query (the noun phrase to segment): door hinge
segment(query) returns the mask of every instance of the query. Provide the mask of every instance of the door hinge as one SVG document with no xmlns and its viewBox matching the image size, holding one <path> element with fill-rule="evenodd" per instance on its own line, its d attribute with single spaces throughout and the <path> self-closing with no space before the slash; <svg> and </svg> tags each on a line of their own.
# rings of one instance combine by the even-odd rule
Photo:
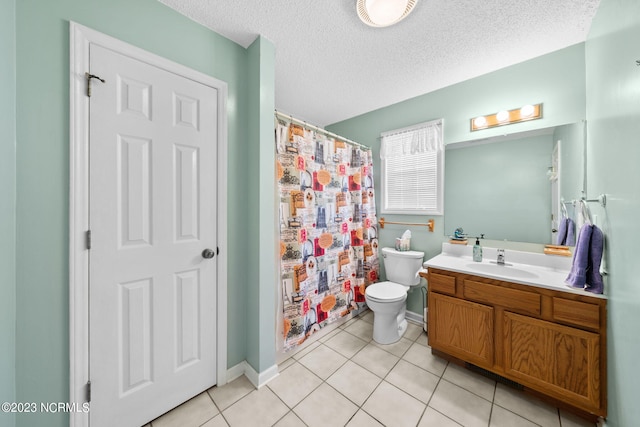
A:
<svg viewBox="0 0 640 427">
<path fill-rule="evenodd" d="M 88 381 L 86 385 L 87 395 L 87 402 L 91 402 L 91 381 Z"/>
<path fill-rule="evenodd" d="M 91 230 L 87 230 L 86 235 L 86 247 L 89 251 L 90 248 L 91 250 L 92 244 Z"/>
<path fill-rule="evenodd" d="M 86 71 L 85 76 L 87 80 L 87 96 L 91 98 L 91 81 L 92 79 L 96 79 L 102 82 L 103 83 L 107 82 L 106 81 L 100 77 L 96 75 L 87 72 Z"/>
</svg>

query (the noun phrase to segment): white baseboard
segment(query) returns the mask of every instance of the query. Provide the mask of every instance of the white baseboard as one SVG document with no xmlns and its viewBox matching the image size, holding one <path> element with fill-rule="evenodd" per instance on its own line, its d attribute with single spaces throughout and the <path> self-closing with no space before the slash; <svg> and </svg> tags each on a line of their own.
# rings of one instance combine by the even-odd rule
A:
<svg viewBox="0 0 640 427">
<path fill-rule="evenodd" d="M 406 311 L 405 317 L 406 319 L 407 320 L 411 322 L 419 325 L 422 326 L 424 319 L 422 314 L 414 313 L 416 312 Z"/>
<path fill-rule="evenodd" d="M 232 367 L 227 370 L 227 382 L 230 382 L 238 378 L 244 374 L 250 382 L 258 389 L 265 385 L 270 381 L 279 375 L 278 366 L 274 365 L 261 373 L 256 372 L 252 366 L 244 360 L 238 364 Z"/>
<path fill-rule="evenodd" d="M 227 370 L 227 383 L 229 383 L 233 381 L 243 375 L 244 375 L 245 371 L 245 365 L 247 365 L 246 361 L 243 361 L 232 367 Z"/>
</svg>

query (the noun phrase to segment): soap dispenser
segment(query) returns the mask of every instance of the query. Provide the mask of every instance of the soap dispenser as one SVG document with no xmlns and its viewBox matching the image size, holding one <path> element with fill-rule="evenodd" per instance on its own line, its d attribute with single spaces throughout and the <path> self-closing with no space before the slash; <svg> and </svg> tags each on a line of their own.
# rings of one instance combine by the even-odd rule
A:
<svg viewBox="0 0 640 427">
<path fill-rule="evenodd" d="M 482 252 L 482 247 L 480 246 L 479 237 L 476 237 L 476 241 L 474 246 L 473 247 L 473 261 L 478 262 L 482 262 L 482 257 L 483 259 Z"/>
</svg>

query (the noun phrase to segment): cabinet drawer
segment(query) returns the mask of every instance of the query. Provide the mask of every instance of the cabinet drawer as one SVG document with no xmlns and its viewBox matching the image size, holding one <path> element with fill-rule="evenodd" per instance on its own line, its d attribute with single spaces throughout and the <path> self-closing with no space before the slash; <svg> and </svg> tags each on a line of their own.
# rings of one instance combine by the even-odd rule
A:
<svg viewBox="0 0 640 427">
<path fill-rule="evenodd" d="M 428 286 L 431 290 L 451 295 L 456 295 L 456 278 L 454 277 L 431 272 L 429 271 Z"/>
<path fill-rule="evenodd" d="M 474 281 L 470 280 L 464 280 L 464 297 L 474 301 L 490 304 L 491 305 L 505 307 L 512 311 L 522 312 L 527 314 L 540 315 L 541 311 L 541 298 L 539 294 Z"/>
<path fill-rule="evenodd" d="M 580 327 L 594 330 L 598 330 L 600 326 L 600 310 L 598 305 L 580 301 L 576 301 L 558 297 L 553 297 L 553 319 L 557 321 Z"/>
</svg>

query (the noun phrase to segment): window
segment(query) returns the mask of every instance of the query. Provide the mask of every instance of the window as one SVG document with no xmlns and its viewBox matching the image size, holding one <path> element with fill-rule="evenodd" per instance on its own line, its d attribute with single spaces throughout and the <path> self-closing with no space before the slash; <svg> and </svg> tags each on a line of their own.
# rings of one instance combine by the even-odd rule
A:
<svg viewBox="0 0 640 427">
<path fill-rule="evenodd" d="M 405 128 L 383 133 L 381 137 L 381 147 L 380 156 L 382 160 L 382 201 L 381 212 L 391 214 L 414 214 L 443 215 L 444 166 L 443 120 L 440 119 Z"/>
</svg>

